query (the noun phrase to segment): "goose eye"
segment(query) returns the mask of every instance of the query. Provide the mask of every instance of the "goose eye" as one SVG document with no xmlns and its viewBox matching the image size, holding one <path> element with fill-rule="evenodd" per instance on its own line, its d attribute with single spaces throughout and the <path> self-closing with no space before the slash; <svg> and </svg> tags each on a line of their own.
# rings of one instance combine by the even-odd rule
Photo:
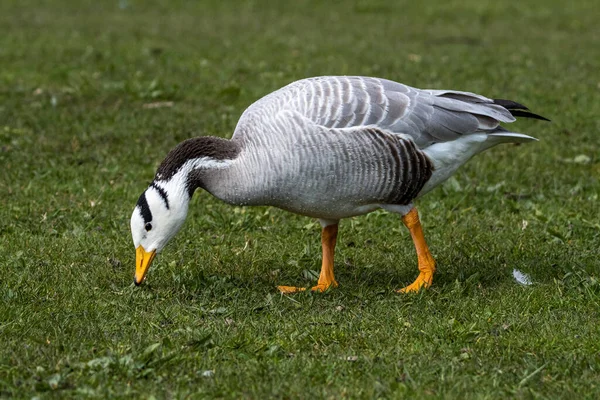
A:
<svg viewBox="0 0 600 400">
<path fill-rule="evenodd" d="M 152 224 L 150 223 L 146 223 L 145 225 L 145 229 L 146 231 L 150 231 L 152 228 Z"/>
</svg>

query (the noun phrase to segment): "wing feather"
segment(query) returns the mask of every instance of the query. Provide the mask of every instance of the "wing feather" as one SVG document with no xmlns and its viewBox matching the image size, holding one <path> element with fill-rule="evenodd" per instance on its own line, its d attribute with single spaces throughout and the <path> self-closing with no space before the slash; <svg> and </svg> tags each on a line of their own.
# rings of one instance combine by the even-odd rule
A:
<svg viewBox="0 0 600 400">
<path fill-rule="evenodd" d="M 276 117 L 279 113 L 292 110 L 300 114 L 315 125 L 330 128 L 348 128 L 370 126 L 390 132 L 409 136 L 420 149 L 433 143 L 451 141 L 462 135 L 496 130 L 501 122 L 513 122 L 515 119 L 508 110 L 490 99 L 483 96 L 467 92 L 448 90 L 422 90 L 384 79 L 363 77 L 335 77 L 331 76 L 305 79 L 293 83 L 259 100 L 248 108 L 241 117 L 233 137 L 241 140 L 251 131 L 278 135 L 286 133 L 280 129 L 269 133 L 255 125 L 269 126 L 268 120 Z"/>
</svg>

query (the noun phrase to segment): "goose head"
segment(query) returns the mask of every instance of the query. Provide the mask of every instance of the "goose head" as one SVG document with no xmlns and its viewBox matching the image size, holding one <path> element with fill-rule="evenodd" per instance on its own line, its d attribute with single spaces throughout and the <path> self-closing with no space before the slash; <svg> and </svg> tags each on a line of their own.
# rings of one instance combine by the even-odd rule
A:
<svg viewBox="0 0 600 400">
<path fill-rule="evenodd" d="M 154 258 L 179 231 L 185 221 L 188 212 L 189 196 L 180 192 L 174 182 L 163 183 L 155 180 L 150 185 L 140 196 L 132 214 L 130 223 L 133 242 L 136 249 L 136 268 L 134 282 L 137 286 L 143 281 Z"/>
<path fill-rule="evenodd" d="M 204 182 L 215 176 L 213 172 L 226 168 L 239 152 L 237 145 L 229 140 L 213 137 L 199 137 L 184 141 L 174 148 L 160 165 L 152 182 L 139 198 L 132 214 L 130 224 L 132 237 L 136 253 L 136 265 L 134 283 L 139 286 L 143 281 L 154 258 L 180 230 L 184 223 L 188 212 L 189 202 L 195 190 L 199 187 L 205 187 Z"/>
</svg>

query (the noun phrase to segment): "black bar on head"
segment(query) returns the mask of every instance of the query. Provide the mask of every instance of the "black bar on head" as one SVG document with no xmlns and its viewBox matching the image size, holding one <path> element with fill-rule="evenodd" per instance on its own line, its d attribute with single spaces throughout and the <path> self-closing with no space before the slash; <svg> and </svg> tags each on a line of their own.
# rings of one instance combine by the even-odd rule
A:
<svg viewBox="0 0 600 400">
<path fill-rule="evenodd" d="M 146 199 L 146 192 L 145 192 L 143 193 L 142 193 L 138 200 L 137 205 L 140 209 L 144 222 L 147 223 L 152 221 L 152 214 Z"/>
</svg>

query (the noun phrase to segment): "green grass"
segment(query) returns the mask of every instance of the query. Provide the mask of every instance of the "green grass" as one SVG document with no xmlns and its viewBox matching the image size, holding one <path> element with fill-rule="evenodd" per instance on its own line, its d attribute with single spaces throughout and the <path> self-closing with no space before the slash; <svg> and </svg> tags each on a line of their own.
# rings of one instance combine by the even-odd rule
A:
<svg viewBox="0 0 600 400">
<path fill-rule="evenodd" d="M 599 218 L 600 166 L 600 55 L 597 4 L 591 1 L 451 2 L 358 1 L 352 2 L 146 2 L 130 0 L 103 2 L 42 2 L 6 0 L 0 6 L 0 397 L 251 398 L 426 398 L 592 398 L 600 396 L 600 222 Z M 322 295 L 280 296 L 276 284 L 310 285 L 320 264 L 319 226 L 311 220 L 271 208 L 231 208 L 201 191 L 195 195 L 186 226 L 156 261 L 144 286 L 133 288 L 134 254 L 128 223 L 134 204 L 168 150 L 183 139 L 197 135 L 230 136 L 242 111 L 254 100 L 294 80 L 322 74 L 377 75 L 419 87 L 460 89 L 520 101 L 554 122 L 522 121 L 516 129 L 540 138 L 539 144 L 497 147 L 471 161 L 451 181 L 419 202 L 423 225 L 440 270 L 430 291 L 407 297 L 393 293 L 418 275 L 412 241 L 397 216 L 381 212 L 341 222 L 335 274 L 341 287 Z M 514 267 L 532 276 L 533 286 L 519 286 L 511 276 Z M 147 108 L 155 102 L 170 102 L 159 108 Z"/>
</svg>

